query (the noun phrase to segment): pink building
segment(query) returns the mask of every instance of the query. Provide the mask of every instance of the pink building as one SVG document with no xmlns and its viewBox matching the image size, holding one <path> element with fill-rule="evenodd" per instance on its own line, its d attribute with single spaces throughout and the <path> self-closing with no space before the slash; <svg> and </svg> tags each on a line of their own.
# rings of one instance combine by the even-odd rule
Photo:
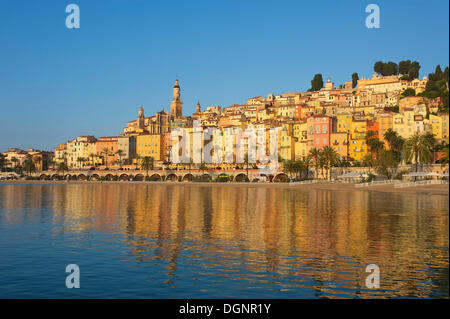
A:
<svg viewBox="0 0 450 319">
<path fill-rule="evenodd" d="M 324 115 L 315 115 L 307 118 L 307 126 L 309 145 L 310 148 L 316 148 L 320 149 L 326 146 L 330 146 L 330 139 L 331 133 L 335 131 L 336 125 L 336 121 L 334 118 Z"/>
</svg>

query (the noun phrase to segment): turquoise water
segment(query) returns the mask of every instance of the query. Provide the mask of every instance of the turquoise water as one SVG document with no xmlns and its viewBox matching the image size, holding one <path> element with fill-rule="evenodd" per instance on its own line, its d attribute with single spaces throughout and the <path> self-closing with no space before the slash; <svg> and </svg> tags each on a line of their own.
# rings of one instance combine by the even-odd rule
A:
<svg viewBox="0 0 450 319">
<path fill-rule="evenodd" d="M 0 298 L 324 298 L 379 298 L 402 297 L 448 298 L 449 277 L 448 232 L 448 196 L 434 195 L 393 194 L 363 191 L 300 190 L 265 186 L 204 186 L 189 184 L 134 184 L 104 183 L 100 184 L 47 185 L 0 185 Z M 380 289 L 368 289 L 365 285 L 365 266 L 376 263 L 380 269 Z M 65 269 L 68 264 L 77 264 L 80 268 L 80 289 L 68 289 L 65 284 L 66 276 Z"/>
</svg>

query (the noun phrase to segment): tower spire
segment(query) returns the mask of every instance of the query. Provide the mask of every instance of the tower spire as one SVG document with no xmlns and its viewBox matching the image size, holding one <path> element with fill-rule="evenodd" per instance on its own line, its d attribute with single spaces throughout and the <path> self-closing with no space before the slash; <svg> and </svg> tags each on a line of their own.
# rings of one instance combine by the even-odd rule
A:
<svg viewBox="0 0 450 319">
<path fill-rule="evenodd" d="M 176 78 L 174 87 L 173 88 L 173 97 L 171 101 L 171 114 L 176 117 L 181 117 L 182 115 L 182 107 L 183 101 L 182 103 L 180 92 L 180 88 L 178 78 Z"/>
</svg>

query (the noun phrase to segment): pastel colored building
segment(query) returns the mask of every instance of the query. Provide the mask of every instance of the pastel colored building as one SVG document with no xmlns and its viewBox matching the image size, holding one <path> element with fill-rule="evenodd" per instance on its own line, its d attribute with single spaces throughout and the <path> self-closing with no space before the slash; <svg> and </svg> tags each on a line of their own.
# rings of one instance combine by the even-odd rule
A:
<svg viewBox="0 0 450 319">
<path fill-rule="evenodd" d="M 75 139 L 71 141 L 67 142 L 67 151 L 66 149 L 67 157 L 67 165 L 70 167 L 76 167 L 81 168 L 89 164 L 89 160 L 92 155 L 95 154 L 96 140 L 95 136 L 80 136 Z"/>
<path fill-rule="evenodd" d="M 324 147 L 330 145 L 330 135 L 332 131 L 335 131 L 336 123 L 335 119 L 327 116 L 315 115 L 307 119 L 308 133 L 308 138 L 310 142 L 310 147 L 320 149 Z"/>
<path fill-rule="evenodd" d="M 136 153 L 138 158 L 149 157 L 153 157 L 155 161 L 165 161 L 165 151 L 164 138 L 164 134 L 143 134 L 136 137 Z"/>
<path fill-rule="evenodd" d="M 338 153 L 341 158 L 343 158 L 347 159 L 349 156 L 349 133 L 341 132 L 333 132 L 330 137 L 331 139 L 331 144 L 330 146 Z"/>
<path fill-rule="evenodd" d="M 117 140 L 117 149 L 118 147 L 117 154 L 118 160 L 123 164 L 128 165 L 132 164 L 134 159 L 136 158 L 136 137 L 134 136 L 120 136 Z"/>
<path fill-rule="evenodd" d="M 103 159 L 103 165 L 110 166 L 117 165 L 118 155 L 117 153 L 118 149 L 118 137 L 114 136 L 109 136 L 105 137 L 101 137 L 97 140 L 96 145 L 96 156 Z"/>
<path fill-rule="evenodd" d="M 368 152 L 367 151 L 366 137 L 367 131 L 367 120 L 363 119 L 359 119 L 353 118 L 350 132 L 350 136 L 349 157 L 357 161 L 362 161 L 365 156 Z"/>
</svg>

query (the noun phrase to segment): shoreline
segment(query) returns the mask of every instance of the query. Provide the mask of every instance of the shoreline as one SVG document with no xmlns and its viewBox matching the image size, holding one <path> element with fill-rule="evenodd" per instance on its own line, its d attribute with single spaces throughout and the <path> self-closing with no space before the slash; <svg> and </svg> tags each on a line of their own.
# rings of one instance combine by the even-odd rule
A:
<svg viewBox="0 0 450 319">
<path fill-rule="evenodd" d="M 425 195 L 440 195 L 449 196 L 449 187 L 447 184 L 433 185 L 424 185 L 401 188 L 394 188 L 393 184 L 378 185 L 362 188 L 355 187 L 356 183 L 342 183 L 324 182 L 308 184 L 276 183 L 262 183 L 228 182 L 224 183 L 216 182 L 167 182 L 157 181 L 153 182 L 143 181 L 68 181 L 28 180 L 8 180 L 4 181 L 0 181 L 0 185 L 72 185 L 99 184 L 144 185 L 169 185 L 192 186 L 237 187 L 267 187 L 288 189 L 295 190 L 319 190 L 342 191 L 366 191 L 386 193 L 422 194 Z"/>
</svg>

